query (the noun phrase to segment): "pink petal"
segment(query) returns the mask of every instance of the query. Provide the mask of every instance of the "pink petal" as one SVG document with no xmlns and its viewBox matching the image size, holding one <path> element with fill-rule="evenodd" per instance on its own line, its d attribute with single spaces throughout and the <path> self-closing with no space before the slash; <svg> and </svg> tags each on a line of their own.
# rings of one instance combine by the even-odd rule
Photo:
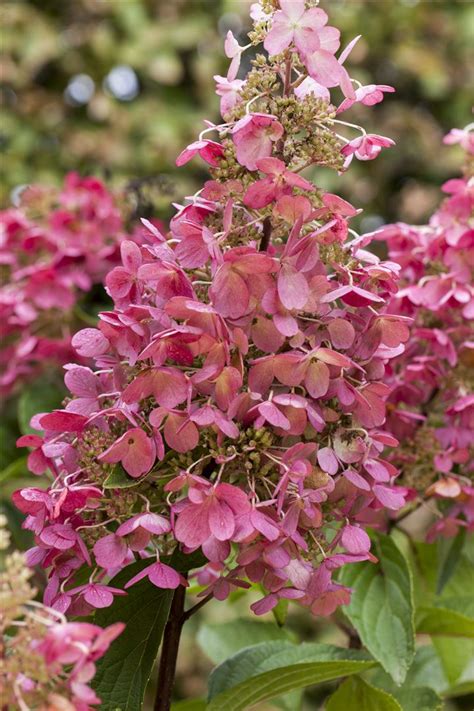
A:
<svg viewBox="0 0 474 711">
<path fill-rule="evenodd" d="M 90 585 L 87 589 L 84 595 L 84 599 L 91 605 L 95 608 L 104 608 L 108 607 L 113 604 L 114 598 L 113 594 L 102 586 Z"/>
<path fill-rule="evenodd" d="M 336 474 L 339 468 L 339 463 L 332 449 L 328 447 L 323 448 L 318 450 L 317 455 L 317 460 L 322 470 L 332 475 Z"/>
<path fill-rule="evenodd" d="M 126 558 L 127 554 L 127 546 L 124 540 L 115 534 L 110 534 L 100 539 L 94 544 L 93 550 L 96 561 L 99 566 L 107 570 L 116 567 L 120 567 Z"/>
<path fill-rule="evenodd" d="M 328 323 L 328 329 L 332 344 L 337 349 L 346 349 L 351 347 L 355 337 L 355 329 L 349 321 L 341 318 L 337 318 Z"/>
<path fill-rule="evenodd" d="M 304 275 L 296 270 L 293 266 L 284 263 L 278 275 L 277 286 L 278 290 L 278 294 L 283 305 L 288 309 L 299 309 L 303 308 L 307 301 L 309 296 L 309 285 Z"/>
<path fill-rule="evenodd" d="M 396 510 L 400 509 L 405 503 L 405 497 L 403 493 L 389 487 L 377 484 L 373 486 L 373 492 L 380 503 L 389 509 Z"/>
<path fill-rule="evenodd" d="M 322 397 L 327 393 L 329 386 L 329 369 L 325 363 L 316 361 L 312 361 L 308 367 L 304 380 L 306 388 L 311 396 L 316 399 Z"/>
<path fill-rule="evenodd" d="M 211 534 L 208 522 L 207 512 L 203 509 L 202 505 L 191 505 L 186 508 L 178 515 L 174 530 L 176 539 L 190 548 L 198 548 L 202 543 L 208 539 Z"/>
<path fill-rule="evenodd" d="M 150 581 L 159 588 L 166 589 L 176 589 L 181 584 L 182 580 L 179 573 L 169 566 L 161 563 L 156 563 L 148 569 L 148 576 Z"/>
<path fill-rule="evenodd" d="M 142 262 L 142 258 L 141 251 L 137 244 L 136 244 L 130 240 L 124 240 L 121 244 L 120 248 L 122 261 L 123 265 L 130 273 L 135 274 Z"/>
<path fill-rule="evenodd" d="M 101 355 L 108 351 L 110 344 L 108 340 L 98 329 L 91 328 L 87 328 L 76 333 L 72 339 L 72 345 L 80 356 L 91 357 Z"/>
<path fill-rule="evenodd" d="M 276 406 L 269 402 L 264 402 L 259 405 L 258 409 L 261 415 L 271 424 L 282 429 L 286 430 L 290 429 L 290 422 Z"/>
<path fill-rule="evenodd" d="M 366 553 L 370 550 L 371 544 L 370 538 L 364 530 L 358 527 L 350 525 L 346 525 L 343 530 L 341 538 L 342 545 L 344 546 L 349 553 L 358 554 Z"/>
<path fill-rule="evenodd" d="M 230 540 L 235 530 L 235 520 L 234 515 L 230 507 L 223 501 L 219 501 L 214 498 L 209 509 L 209 516 L 208 521 L 211 532 L 218 540 L 223 541 Z"/>
</svg>

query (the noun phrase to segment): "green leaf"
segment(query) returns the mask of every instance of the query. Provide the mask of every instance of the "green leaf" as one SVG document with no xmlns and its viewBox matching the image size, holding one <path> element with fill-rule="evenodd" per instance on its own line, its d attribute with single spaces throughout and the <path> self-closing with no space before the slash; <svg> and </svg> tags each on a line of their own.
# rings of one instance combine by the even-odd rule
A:
<svg viewBox="0 0 474 711">
<path fill-rule="evenodd" d="M 323 662 L 303 663 L 282 666 L 270 671 L 260 674 L 240 683 L 228 690 L 213 697 L 207 707 L 207 711 L 242 711 L 261 701 L 271 699 L 291 691 L 331 680 L 365 671 L 373 666 L 376 662 L 364 661 L 336 661 L 332 662 Z"/>
<path fill-rule="evenodd" d="M 376 566 L 369 562 L 345 567 L 339 579 L 342 583 L 353 589 L 351 602 L 343 611 L 356 629 L 364 645 L 398 684 L 403 683 L 414 656 L 414 614 L 413 589 L 410 569 L 403 555 L 389 536 L 379 536 L 377 540 L 377 554 L 380 561 Z"/>
<path fill-rule="evenodd" d="M 188 700 L 185 700 L 174 703 L 171 707 L 171 711 L 206 711 L 206 701 L 203 699 L 192 699 Z"/>
<path fill-rule="evenodd" d="M 417 610 L 417 621 L 416 628 L 418 632 L 434 635 L 474 638 L 474 618 L 468 616 L 458 611 L 447 606 L 448 600 L 444 600 L 439 605 L 427 607 L 422 607 Z"/>
<path fill-rule="evenodd" d="M 401 689 L 397 689 L 393 691 L 394 696 L 399 703 L 403 711 L 441 711 L 442 707 L 442 700 L 433 689 L 426 687 L 411 687 L 405 686 Z"/>
<path fill-rule="evenodd" d="M 357 677 L 352 677 L 343 682 L 332 696 L 330 697 L 326 706 L 326 711 L 347 711 L 350 709 L 357 709 L 357 711 L 405 711 L 405 709 L 396 701 L 394 697 L 382 690 L 374 687 Z"/>
<path fill-rule="evenodd" d="M 25 456 L 17 459 L 11 462 L 4 470 L 0 472 L 0 485 L 11 479 L 14 479 L 20 477 L 27 476 L 29 472 L 27 464 L 27 457 Z"/>
<path fill-rule="evenodd" d="M 433 645 L 440 660 L 445 674 L 450 686 L 469 680 L 474 681 L 474 640 L 458 639 L 460 638 L 436 636 L 432 638 Z"/>
<path fill-rule="evenodd" d="M 208 709 L 231 709 L 235 711 L 261 701 L 323 681 L 370 668 L 376 664 L 364 652 L 323 644 L 305 644 L 296 645 L 288 641 L 274 640 L 245 648 L 219 666 L 212 672 L 209 682 L 209 697 L 212 701 Z M 241 695 L 246 701 L 241 705 Z"/>
<path fill-rule="evenodd" d="M 116 598 L 112 606 L 95 612 L 94 622 L 103 627 L 119 621 L 126 623 L 126 629 L 111 646 L 103 658 L 97 662 L 97 672 L 92 683 L 94 689 L 101 700 L 100 711 L 137 711 L 141 709 L 145 690 L 153 667 L 169 612 L 173 594 L 173 590 L 162 590 L 154 586 L 146 578 L 128 589 L 126 596 Z M 150 564 L 150 560 L 143 560 L 130 565 L 112 579 L 111 585 L 122 589 L 128 580 Z M 202 564 L 202 556 L 174 554 L 168 562 L 179 571 L 183 573 Z"/>
<path fill-rule="evenodd" d="M 143 478 L 134 478 L 129 476 L 121 465 L 117 464 L 109 475 L 104 481 L 103 486 L 106 489 L 121 489 L 133 487 L 143 482 Z"/>
<path fill-rule="evenodd" d="M 5 421 L 0 424 L 0 468 L 3 469 L 7 468 L 10 463 L 15 460 L 18 455 L 18 450 L 16 446 L 16 440 L 19 434 L 14 430 L 16 429 L 12 423 Z M 2 419 L 6 419 L 2 412 Z"/>
<path fill-rule="evenodd" d="M 425 646 L 417 649 L 415 656 L 402 688 L 414 688 L 427 687 L 432 689 L 439 694 L 443 694 L 448 687 L 440 661 L 433 647 L 429 646 Z M 395 696 L 400 687 L 396 685 L 391 677 L 380 667 L 370 672 L 370 683 L 385 690 Z"/>
<path fill-rule="evenodd" d="M 140 709 L 145 691 L 153 666 L 167 619 L 174 591 L 160 590 L 144 579 L 129 589 L 127 596 L 117 598 L 111 607 L 99 611 L 95 614 L 94 622 L 103 628 L 119 620 L 127 625 L 125 630 L 112 645 L 103 658 L 97 662 L 97 671 L 92 686 L 101 700 L 100 708 L 104 711 L 131 711 Z M 123 588 L 125 583 L 151 562 L 147 560 L 132 564 L 110 581 L 113 586 Z"/>
<path fill-rule="evenodd" d="M 440 595 L 447 584 L 453 575 L 461 558 L 466 538 L 466 529 L 462 528 L 453 540 L 443 539 L 439 545 L 440 555 L 442 559 L 439 564 L 438 575 L 436 590 L 436 594 Z"/>
<path fill-rule="evenodd" d="M 38 432 L 30 427 L 30 421 L 32 416 L 39 413 L 48 412 L 61 407 L 61 403 L 66 393 L 65 388 L 58 382 L 57 378 L 44 376 L 29 384 L 21 394 L 18 403 L 18 420 L 20 429 L 23 434 L 34 433 Z"/>
<path fill-rule="evenodd" d="M 197 641 L 204 653 L 216 664 L 220 664 L 243 648 L 258 644 L 262 642 L 280 640 L 290 641 L 290 633 L 274 624 L 245 618 L 240 618 L 229 622 L 210 624 L 206 623 L 201 625 L 197 637 Z"/>
</svg>

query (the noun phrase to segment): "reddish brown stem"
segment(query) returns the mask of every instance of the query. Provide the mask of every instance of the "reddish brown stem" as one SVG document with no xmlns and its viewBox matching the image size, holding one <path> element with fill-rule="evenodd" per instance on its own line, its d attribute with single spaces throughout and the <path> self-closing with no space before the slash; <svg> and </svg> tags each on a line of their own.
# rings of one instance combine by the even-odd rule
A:
<svg viewBox="0 0 474 711">
<path fill-rule="evenodd" d="M 176 671 L 178 653 L 182 629 L 185 622 L 202 607 L 213 598 L 213 593 L 209 594 L 188 610 L 184 611 L 186 591 L 185 586 L 179 586 L 174 594 L 167 623 L 165 627 L 159 665 L 158 684 L 154 707 L 154 711 L 169 711 L 171 704 Z"/>
<path fill-rule="evenodd" d="M 154 711 L 169 711 L 171 704 L 172 694 L 175 678 L 177 659 L 182 628 L 185 620 L 184 613 L 184 607 L 186 590 L 184 586 L 180 585 L 175 591 L 172 602 L 168 619 L 164 633 L 159 668 L 157 693 L 155 698 Z"/>
<path fill-rule="evenodd" d="M 260 252 L 266 251 L 269 245 L 272 231 L 272 225 L 269 217 L 267 216 L 263 222 L 263 232 L 262 237 L 259 248 Z"/>
</svg>

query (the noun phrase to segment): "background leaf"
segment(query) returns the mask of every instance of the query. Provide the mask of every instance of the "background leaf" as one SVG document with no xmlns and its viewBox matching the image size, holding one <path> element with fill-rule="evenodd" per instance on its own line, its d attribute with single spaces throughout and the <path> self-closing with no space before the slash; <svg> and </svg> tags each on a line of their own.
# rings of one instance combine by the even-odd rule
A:
<svg viewBox="0 0 474 711">
<path fill-rule="evenodd" d="M 436 590 L 436 594 L 440 595 L 447 584 L 453 575 L 461 558 L 466 538 L 466 529 L 462 527 L 458 534 L 452 539 L 442 539 L 439 543 L 439 553 L 441 559 L 439 563 L 438 576 Z"/>
<path fill-rule="evenodd" d="M 474 640 L 459 639 L 439 636 L 433 638 L 432 642 L 439 658 L 450 687 L 469 680 L 474 682 Z"/>
<path fill-rule="evenodd" d="M 66 393 L 65 389 L 58 377 L 44 375 L 28 384 L 21 394 L 18 401 L 18 421 L 20 429 L 23 434 L 32 433 L 38 434 L 37 430 L 30 427 L 31 416 L 41 413 L 50 411 L 61 407 L 61 403 Z"/>
<path fill-rule="evenodd" d="M 212 698 L 206 711 L 242 711 L 257 703 L 277 696 L 293 690 L 336 679 L 340 677 L 359 673 L 370 668 L 375 663 L 368 661 L 336 661 L 332 662 L 323 662 L 303 663 L 283 666 L 253 677 Z"/>
<path fill-rule="evenodd" d="M 326 706 L 326 711 L 349 711 L 349 709 L 357 709 L 357 711 L 406 711 L 389 693 L 372 686 L 358 677 L 352 677 L 343 682 L 336 691 L 330 698 Z"/>
<path fill-rule="evenodd" d="M 201 625 L 197 637 L 197 641 L 203 651 L 214 663 L 219 664 L 242 649 L 251 646 L 264 642 L 278 640 L 291 641 L 291 635 L 287 630 L 279 627 L 275 624 L 244 618 L 239 618 L 228 622 L 211 624 L 208 623 Z"/>
<path fill-rule="evenodd" d="M 404 557 L 392 539 L 387 536 L 379 536 L 377 540 L 377 552 L 380 562 L 376 565 L 369 562 L 345 567 L 340 577 L 342 583 L 353 589 L 351 602 L 343 611 L 356 629 L 364 645 L 398 684 L 403 683 L 414 655 L 414 608 L 412 583 L 410 569 Z"/>
<path fill-rule="evenodd" d="M 212 672 L 209 683 L 210 709 L 240 709 L 248 706 L 240 706 L 240 693 L 247 699 L 246 703 L 250 705 L 267 698 L 273 698 L 282 693 L 302 688 L 319 682 L 337 678 L 341 667 L 336 666 L 348 662 L 347 673 L 354 673 L 354 663 L 357 670 L 371 668 L 374 664 L 364 652 L 323 644 L 305 643 L 296 645 L 288 641 L 273 640 L 245 648 L 224 662 Z M 298 706 L 294 703 L 290 708 L 294 711 Z M 317 665 L 328 663 L 326 668 Z M 329 672 L 330 676 L 325 678 L 324 674 Z M 282 681 L 279 674 L 283 674 Z"/>
<path fill-rule="evenodd" d="M 292 635 L 285 629 L 280 627 L 275 623 L 259 621 L 255 619 L 241 618 L 219 624 L 205 624 L 200 627 L 197 637 L 198 644 L 207 656 L 216 664 L 220 664 L 241 650 L 260 643 L 276 641 L 292 641 Z M 274 705 L 287 711 L 293 711 L 301 706 L 301 691 L 297 690 L 275 700 Z M 251 661 L 247 672 L 234 683 L 248 677 L 255 670 Z"/>
<path fill-rule="evenodd" d="M 422 607 L 417 610 L 417 622 L 416 627 L 418 632 L 434 635 L 467 637 L 474 639 L 474 617 L 471 617 L 459 611 L 463 607 L 461 602 L 465 598 L 452 598 L 439 603 L 438 605 L 429 607 Z M 469 604 L 474 602 L 472 599 L 465 599 L 466 610 L 469 612 Z M 460 607 L 453 610 L 453 606 Z"/>
<path fill-rule="evenodd" d="M 394 696 L 397 700 L 404 711 L 441 711 L 442 707 L 442 700 L 433 689 L 425 687 L 407 687 L 401 689 L 397 689 L 393 691 Z"/>
</svg>

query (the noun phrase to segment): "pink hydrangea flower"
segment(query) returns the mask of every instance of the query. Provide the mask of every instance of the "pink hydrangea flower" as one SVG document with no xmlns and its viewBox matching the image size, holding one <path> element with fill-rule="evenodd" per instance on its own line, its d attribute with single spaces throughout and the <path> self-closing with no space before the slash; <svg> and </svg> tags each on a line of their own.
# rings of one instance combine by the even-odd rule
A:
<svg viewBox="0 0 474 711">
<path fill-rule="evenodd" d="M 390 147 L 396 144 L 389 138 L 373 134 L 365 134 L 348 142 L 340 151 L 346 157 L 345 168 L 349 165 L 354 156 L 359 160 L 372 160 L 376 158 L 383 147 Z"/>
<path fill-rule="evenodd" d="M 280 0 L 280 9 L 273 16 L 271 28 L 264 41 L 264 46 L 270 55 L 280 54 L 293 43 L 300 52 L 305 55 L 314 50 L 318 50 L 321 45 L 320 32 L 328 22 L 328 16 L 321 8 L 312 8 L 306 11 L 304 0 Z"/>
<path fill-rule="evenodd" d="M 114 463 L 121 462 L 124 468 L 130 476 L 136 478 L 148 472 L 151 468 L 155 460 L 156 454 L 155 442 L 147 436 L 141 428 L 132 428 L 126 432 L 118 439 L 104 452 L 100 456 L 100 460 L 109 463 Z"/>
<path fill-rule="evenodd" d="M 233 139 L 236 147 L 237 159 L 241 164 L 250 170 L 257 170 L 257 159 L 268 157 L 272 154 L 272 145 L 276 141 L 283 135 L 283 127 L 278 121 L 275 116 L 255 113 L 246 116 L 238 121 L 234 126 L 232 130 Z"/>
</svg>

